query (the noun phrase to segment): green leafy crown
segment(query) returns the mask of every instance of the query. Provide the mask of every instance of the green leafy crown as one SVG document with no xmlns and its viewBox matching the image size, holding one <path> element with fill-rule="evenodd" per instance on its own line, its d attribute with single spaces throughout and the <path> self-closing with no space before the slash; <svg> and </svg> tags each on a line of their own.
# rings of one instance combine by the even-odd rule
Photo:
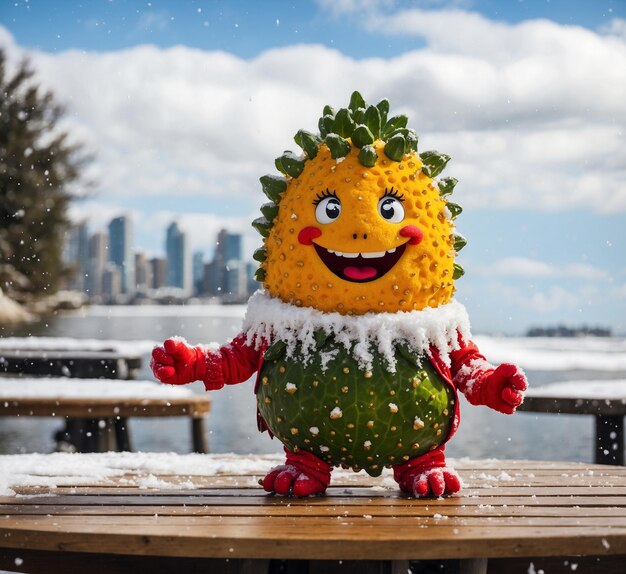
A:
<svg viewBox="0 0 626 574">
<path fill-rule="evenodd" d="M 299 155 L 287 150 L 275 160 L 275 166 L 283 175 L 268 174 L 260 178 L 263 191 L 270 201 L 261 206 L 262 216 L 254 220 L 252 225 L 264 238 L 268 237 L 277 215 L 280 201 L 287 187 L 287 177 L 296 178 L 303 172 L 307 160 L 315 158 L 322 144 L 326 144 L 334 160 L 348 156 L 352 147 L 359 148 L 358 160 L 366 167 L 374 167 L 378 157 L 373 145 L 375 141 L 382 140 L 386 157 L 393 161 L 400 162 L 405 154 L 418 151 L 418 136 L 413 129 L 407 128 L 408 118 L 403 114 L 389 117 L 390 102 L 385 98 L 375 105 L 368 105 L 358 91 L 353 91 L 348 107 L 335 111 L 330 105 L 326 105 L 318 122 L 319 133 L 315 134 L 305 130 L 299 130 L 293 138 L 304 153 Z M 422 163 L 421 172 L 434 179 L 443 171 L 450 159 L 449 155 L 434 151 L 426 151 L 419 154 Z M 441 197 L 445 198 L 453 192 L 458 180 L 452 176 L 438 180 L 437 184 Z M 265 281 L 265 270 L 261 267 L 266 258 L 266 250 L 264 246 L 255 251 L 253 258 L 261 264 L 255 276 L 258 281 Z M 446 206 L 454 220 L 462 211 L 461 206 L 446 199 Z M 454 248 L 458 252 L 468 243 L 462 235 L 454 234 Z M 462 267 L 455 263 L 453 279 L 457 279 L 465 273 Z"/>
</svg>

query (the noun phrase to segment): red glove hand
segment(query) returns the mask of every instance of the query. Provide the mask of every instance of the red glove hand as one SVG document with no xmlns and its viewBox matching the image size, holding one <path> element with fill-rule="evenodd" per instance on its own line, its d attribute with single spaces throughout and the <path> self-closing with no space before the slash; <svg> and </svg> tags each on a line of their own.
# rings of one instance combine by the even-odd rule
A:
<svg viewBox="0 0 626 574">
<path fill-rule="evenodd" d="M 523 402 L 523 393 L 527 388 L 528 384 L 524 373 L 515 365 L 508 363 L 503 363 L 485 377 L 481 383 L 481 403 L 493 409 L 505 414 L 513 414 L 518 406 Z"/>
<path fill-rule="evenodd" d="M 163 346 L 154 347 L 152 354 L 151 368 L 155 377 L 163 383 L 177 385 L 186 384 L 198 380 L 203 380 L 206 370 L 206 360 L 205 351 L 200 347 L 191 347 L 183 339 L 166 339 Z"/>
</svg>

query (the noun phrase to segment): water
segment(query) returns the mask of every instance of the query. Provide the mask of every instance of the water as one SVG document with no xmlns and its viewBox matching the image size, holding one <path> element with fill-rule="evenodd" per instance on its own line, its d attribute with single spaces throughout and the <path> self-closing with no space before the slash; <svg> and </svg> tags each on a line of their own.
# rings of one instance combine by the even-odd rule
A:
<svg viewBox="0 0 626 574">
<path fill-rule="evenodd" d="M 589 462 L 593 460 L 593 418 L 587 416 L 520 413 L 510 416 L 501 415 L 484 407 L 473 407 L 462 398 L 460 430 L 447 446 L 447 453 L 452 457 L 553 459 Z M 238 333 L 243 308 L 232 307 L 140 308 L 106 308 L 98 307 L 79 313 L 58 315 L 35 324 L 0 330 L 2 336 L 36 336 L 128 340 L 130 348 L 138 341 L 150 340 L 158 342 L 171 335 L 184 336 L 190 343 L 225 342 Z M 210 393 L 214 404 L 206 424 L 210 451 L 216 453 L 232 452 L 261 454 L 282 452 L 282 444 L 257 431 L 253 380 Z M 191 451 L 191 435 L 189 421 L 184 418 L 141 419 L 137 418 L 130 421 L 134 449 L 142 451 L 186 453 Z M 0 418 L 0 453 L 49 452 L 54 449 L 53 435 L 63 424 L 51 418 L 8 418 Z M 572 370 L 565 367 L 558 370 L 533 369 L 526 365 L 526 373 L 532 386 L 565 380 L 609 378 L 625 378 L 626 372 L 621 367 L 611 370 Z M 527 339 L 479 338 L 487 351 L 488 346 L 498 347 L 498 361 L 509 345 L 511 354 L 534 344 Z M 138 379 L 152 379 L 147 354 Z M 606 344 L 612 351 L 619 352 L 623 341 L 613 339 Z M 581 352 L 590 353 L 598 350 L 596 345 L 587 343 Z M 198 393 L 205 393 L 202 383 L 194 383 L 189 387 Z M 562 341 L 561 347 L 571 353 L 572 339 Z M 553 352 L 557 353 L 560 347 L 557 340 L 552 340 Z"/>
</svg>

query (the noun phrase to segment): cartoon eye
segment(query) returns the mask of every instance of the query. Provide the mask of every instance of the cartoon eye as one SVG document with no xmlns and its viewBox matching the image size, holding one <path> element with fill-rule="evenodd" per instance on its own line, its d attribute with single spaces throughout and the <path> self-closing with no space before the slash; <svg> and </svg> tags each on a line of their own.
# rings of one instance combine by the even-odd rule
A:
<svg viewBox="0 0 626 574">
<path fill-rule="evenodd" d="M 334 221 L 338 218 L 341 212 L 341 201 L 336 197 L 332 196 L 328 196 L 317 203 L 315 211 L 316 218 L 319 223 L 324 224 L 332 223 Z"/>
<path fill-rule="evenodd" d="M 394 197 L 386 196 L 381 198 L 378 204 L 378 211 L 382 218 L 392 223 L 400 223 L 405 218 L 405 212 L 400 200 Z"/>
</svg>

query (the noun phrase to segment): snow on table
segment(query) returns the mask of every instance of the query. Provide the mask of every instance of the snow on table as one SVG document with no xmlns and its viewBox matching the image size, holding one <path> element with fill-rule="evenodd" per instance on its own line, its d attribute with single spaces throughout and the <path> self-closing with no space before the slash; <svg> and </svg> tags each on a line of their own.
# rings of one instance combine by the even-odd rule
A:
<svg viewBox="0 0 626 574">
<path fill-rule="evenodd" d="M 544 397 L 570 399 L 591 400 L 603 400 L 622 401 L 626 404 L 626 379 L 614 379 L 612 380 L 583 380 L 569 381 L 550 384 L 539 387 L 530 387 L 526 393 L 526 397 Z"/>
<path fill-rule="evenodd" d="M 12 350 L 63 351 L 111 351 L 126 354 L 145 354 L 150 352 L 157 342 L 150 340 L 123 341 L 119 340 L 81 339 L 66 337 L 5 337 L 0 339 L 0 356 L 3 350 Z"/>
<path fill-rule="evenodd" d="M 196 395 L 190 389 L 186 388 L 166 385 L 146 380 L 137 380 L 129 381 L 110 379 L 75 379 L 53 378 L 17 378 L 1 377 L 0 382 L 0 401 L 4 399 L 27 399 L 27 398 L 56 400 L 61 399 L 87 399 L 92 398 L 117 400 L 142 398 L 146 400 L 161 399 L 189 398 Z"/>
</svg>

